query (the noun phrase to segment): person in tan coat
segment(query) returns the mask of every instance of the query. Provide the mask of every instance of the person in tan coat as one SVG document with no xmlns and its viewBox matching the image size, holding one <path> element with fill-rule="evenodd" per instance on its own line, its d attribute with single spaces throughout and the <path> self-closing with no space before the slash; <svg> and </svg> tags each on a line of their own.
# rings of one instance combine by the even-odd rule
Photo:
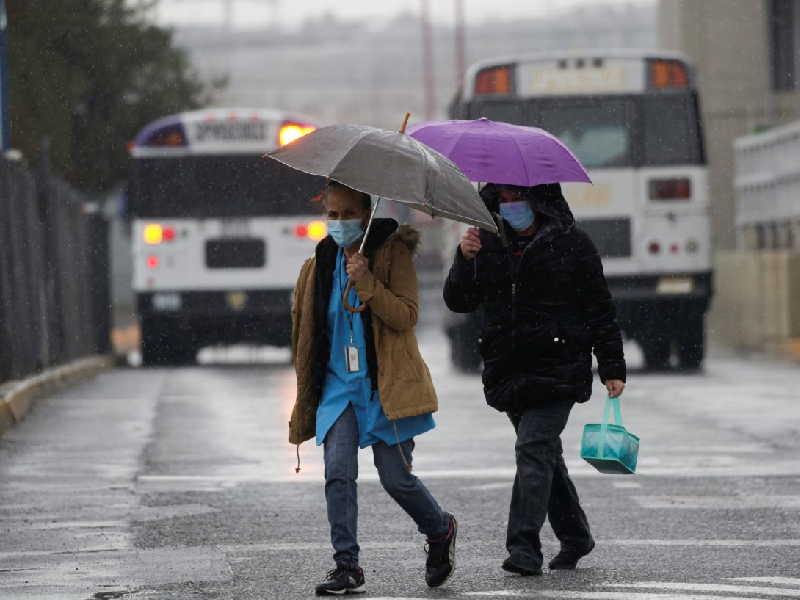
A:
<svg viewBox="0 0 800 600">
<path fill-rule="evenodd" d="M 432 415 L 439 407 L 429 371 L 420 354 L 414 330 L 418 313 L 417 277 L 412 258 L 419 244 L 419 233 L 407 224 L 400 226 L 392 219 L 374 219 L 362 254 L 358 252 L 371 211 L 370 196 L 330 179 L 322 195 L 329 235 L 318 244 L 314 255 L 303 264 L 296 286 L 292 311 L 292 346 L 297 379 L 297 397 L 290 423 L 290 442 L 298 445 L 316 436 L 317 445 L 324 445 L 326 503 L 336 566 L 316 588 L 317 595 L 365 592 L 357 539 L 357 449 L 371 447 L 381 483 L 387 492 L 415 522 L 419 531 L 427 537 L 426 583 L 437 588 L 451 576 L 455 565 L 456 518 L 443 510 L 410 468 L 415 437 L 435 427 Z M 352 308 L 367 307 L 361 312 L 350 312 L 343 302 L 348 278 L 354 283 L 346 297 Z"/>
</svg>

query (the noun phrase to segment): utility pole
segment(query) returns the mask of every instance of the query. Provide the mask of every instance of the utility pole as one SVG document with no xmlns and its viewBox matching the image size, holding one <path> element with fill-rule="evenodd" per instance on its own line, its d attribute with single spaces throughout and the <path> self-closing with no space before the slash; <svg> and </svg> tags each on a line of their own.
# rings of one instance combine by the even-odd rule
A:
<svg viewBox="0 0 800 600">
<path fill-rule="evenodd" d="M 464 0 L 454 0 L 455 4 L 455 41 L 457 88 L 460 89 L 464 81 L 466 66 L 465 26 L 464 9 Z"/>
<path fill-rule="evenodd" d="M 429 10 L 429 0 L 422 0 L 422 44 L 425 106 L 424 113 L 425 120 L 430 120 L 434 118 L 435 112 L 435 86 L 433 61 L 432 35 Z"/>
<path fill-rule="evenodd" d="M 7 62 L 6 49 L 6 36 L 7 18 L 4 0 L 0 0 L 0 152 L 6 152 L 10 147 L 9 115 L 8 110 Z"/>
</svg>

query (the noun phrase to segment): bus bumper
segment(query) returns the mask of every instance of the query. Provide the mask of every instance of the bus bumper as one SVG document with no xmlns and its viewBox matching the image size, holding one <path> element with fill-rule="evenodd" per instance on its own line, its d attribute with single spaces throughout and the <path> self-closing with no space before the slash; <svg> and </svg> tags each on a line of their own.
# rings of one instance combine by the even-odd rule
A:
<svg viewBox="0 0 800 600">
<path fill-rule="evenodd" d="M 168 291 L 142 292 L 137 294 L 137 304 L 144 337 L 146 328 L 160 328 L 182 338 L 193 347 L 198 348 L 206 345 L 248 343 L 288 346 L 291 342 L 291 312 L 293 289 L 272 290 L 192 291 Z"/>
</svg>

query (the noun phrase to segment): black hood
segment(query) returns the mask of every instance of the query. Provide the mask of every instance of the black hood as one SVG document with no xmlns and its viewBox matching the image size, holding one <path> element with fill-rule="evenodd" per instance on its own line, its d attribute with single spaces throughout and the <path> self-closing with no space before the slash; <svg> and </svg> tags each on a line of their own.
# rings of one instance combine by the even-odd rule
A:
<svg viewBox="0 0 800 600">
<path fill-rule="evenodd" d="M 489 183 L 481 190 L 480 194 L 490 212 L 494 214 L 499 214 L 498 192 L 502 189 L 507 189 L 527 200 L 536 212 L 549 218 L 541 225 L 541 230 L 550 232 L 554 234 L 558 232 L 567 232 L 575 225 L 574 217 L 570 209 L 558 183 L 538 185 L 529 187 L 503 184 Z"/>
</svg>

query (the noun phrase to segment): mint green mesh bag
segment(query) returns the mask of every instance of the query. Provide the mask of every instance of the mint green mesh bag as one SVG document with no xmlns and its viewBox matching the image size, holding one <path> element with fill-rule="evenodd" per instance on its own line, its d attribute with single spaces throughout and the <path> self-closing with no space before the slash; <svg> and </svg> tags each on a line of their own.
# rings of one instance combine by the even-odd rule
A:
<svg viewBox="0 0 800 600">
<path fill-rule="evenodd" d="M 581 448 L 581 457 L 602 473 L 613 474 L 633 474 L 636 468 L 639 448 L 639 438 L 626 430 L 622 423 L 619 399 L 608 396 L 606 402 L 601 424 L 585 424 Z M 614 409 L 615 424 L 609 423 L 610 412 L 612 405 Z"/>
</svg>

